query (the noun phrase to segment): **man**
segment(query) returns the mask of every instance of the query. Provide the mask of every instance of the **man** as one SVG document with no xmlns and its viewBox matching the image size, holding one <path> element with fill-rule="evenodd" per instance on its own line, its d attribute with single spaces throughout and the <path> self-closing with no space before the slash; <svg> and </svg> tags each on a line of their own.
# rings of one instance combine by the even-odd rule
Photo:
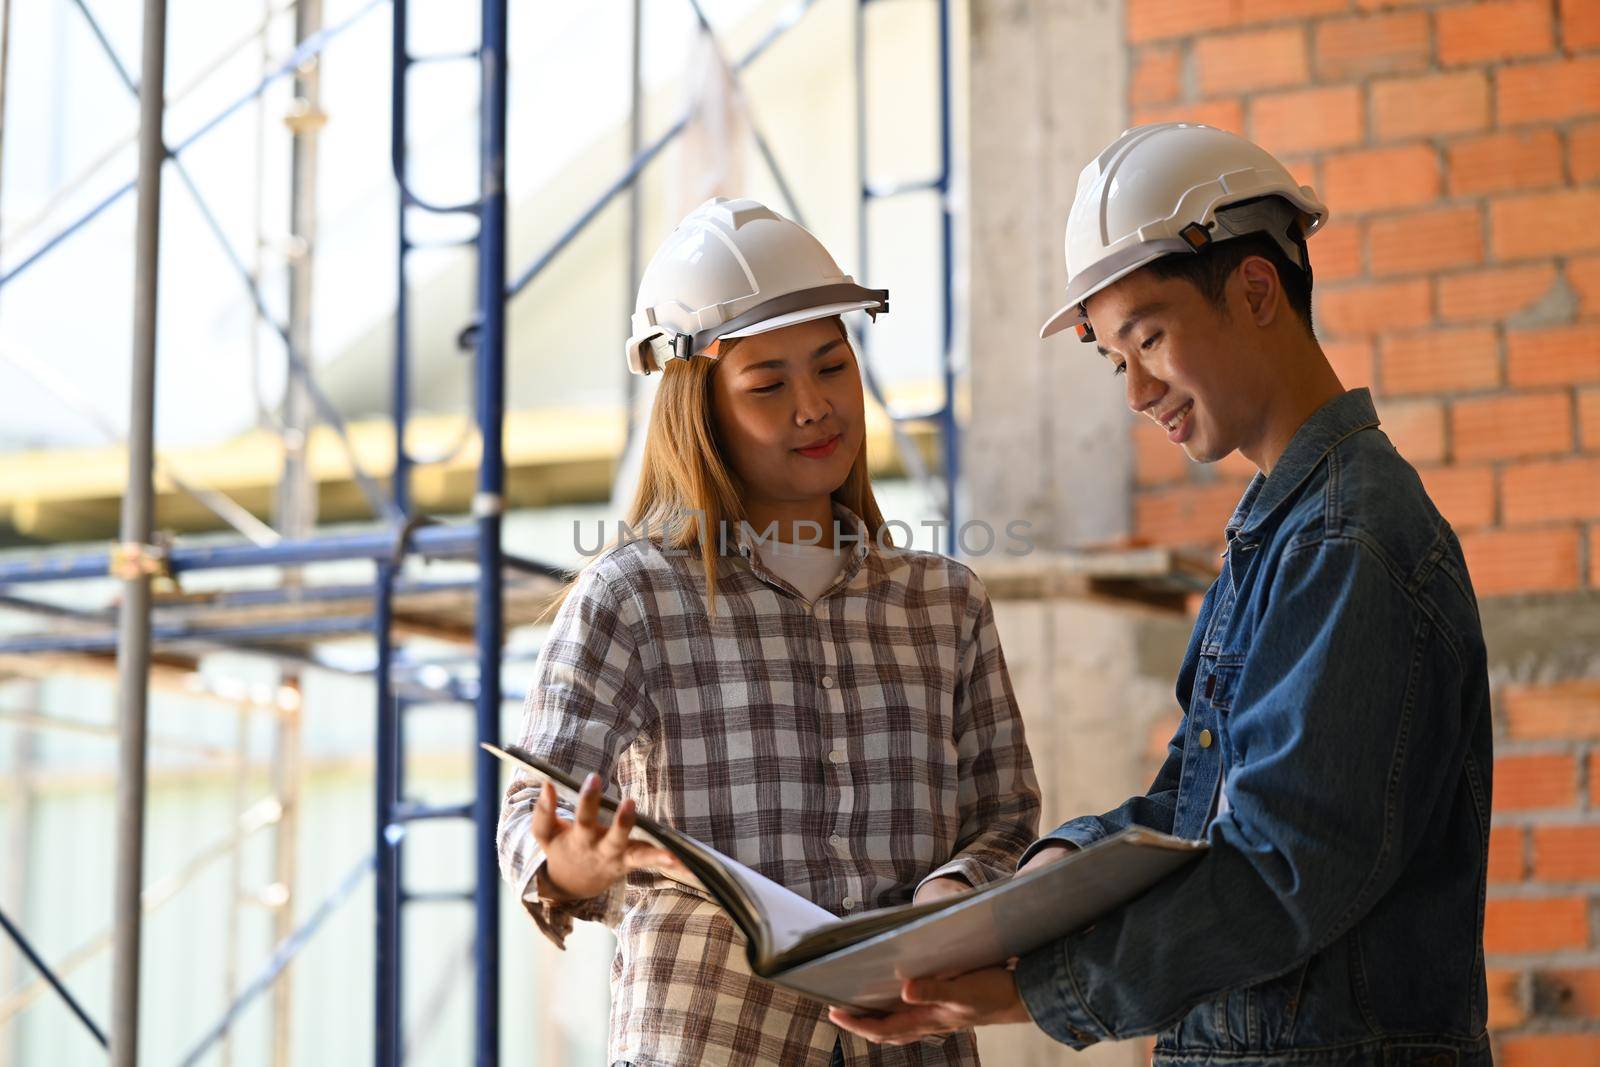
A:
<svg viewBox="0 0 1600 1067">
<path fill-rule="evenodd" d="M 963 1026 L 1030 1020 L 1071 1046 L 1157 1033 L 1156 1064 L 1488 1065 L 1482 931 L 1492 760 L 1489 690 L 1477 607 L 1456 537 L 1383 432 L 1367 390 L 1344 391 L 1310 330 L 1311 269 L 1304 240 L 1327 220 L 1326 208 L 1257 145 L 1204 126 L 1166 124 L 1128 130 L 1083 171 L 1067 227 L 1068 301 L 1041 335 L 1072 326 L 1125 376 L 1129 407 L 1158 421 L 1194 461 L 1213 462 L 1238 449 L 1259 469 L 1227 525 L 1222 573 L 1204 598 L 1176 687 L 1184 718 L 1150 791 L 1105 814 L 1072 819 L 1025 853 L 1024 870 L 1135 824 L 1210 843 L 1204 856 L 1126 906 L 1004 968 L 905 983 L 905 1008 L 876 1019 L 833 1011 L 835 1023 L 875 1040 L 899 1042 Z"/>
</svg>

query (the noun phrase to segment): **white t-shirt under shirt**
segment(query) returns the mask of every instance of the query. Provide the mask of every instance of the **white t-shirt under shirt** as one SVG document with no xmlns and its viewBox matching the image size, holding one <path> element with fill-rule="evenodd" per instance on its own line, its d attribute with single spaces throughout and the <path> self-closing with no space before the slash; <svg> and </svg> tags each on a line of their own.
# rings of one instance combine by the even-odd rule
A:
<svg viewBox="0 0 1600 1067">
<path fill-rule="evenodd" d="M 847 556 L 836 549 L 821 545 L 805 545 L 766 539 L 757 549 L 762 565 L 791 585 L 808 601 L 813 601 L 831 586 L 842 570 Z"/>
</svg>

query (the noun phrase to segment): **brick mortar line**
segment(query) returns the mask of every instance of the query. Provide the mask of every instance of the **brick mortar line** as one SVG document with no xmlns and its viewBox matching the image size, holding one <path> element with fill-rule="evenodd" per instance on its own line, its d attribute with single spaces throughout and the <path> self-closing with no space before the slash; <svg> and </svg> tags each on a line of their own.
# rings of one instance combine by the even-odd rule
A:
<svg viewBox="0 0 1600 1067">
<path fill-rule="evenodd" d="M 1569 754 L 1573 743 L 1585 743 L 1595 740 L 1590 738 L 1572 739 L 1550 738 L 1518 739 L 1496 736 L 1495 743 L 1495 756 L 1541 756 Z M 1490 699 L 1496 704 L 1503 704 L 1506 698 L 1502 687 L 1496 687 Z"/>
<path fill-rule="evenodd" d="M 1579 899 L 1585 902 L 1590 913 L 1592 936 L 1596 910 L 1600 908 L 1600 885 L 1593 881 L 1554 883 L 1525 881 L 1512 883 L 1490 883 L 1488 889 L 1488 900 L 1493 901 L 1537 902 Z"/>
<path fill-rule="evenodd" d="M 1581 812 L 1568 808 L 1552 808 L 1548 809 L 1527 809 L 1491 813 L 1490 829 L 1520 829 L 1524 830 L 1555 829 L 1577 829 L 1600 828 L 1600 823 L 1592 819 L 1584 820 L 1581 816 L 1593 816 L 1593 812 Z M 1578 815 L 1578 821 L 1571 821 Z"/>
<path fill-rule="evenodd" d="M 1565 970 L 1576 969 L 1600 969 L 1600 950 L 1573 950 L 1566 954 L 1540 953 L 1488 954 L 1489 960 L 1501 960 L 1514 956 L 1519 966 L 1490 966 L 1490 970 L 1507 971 L 1548 968 Z M 1537 957 L 1550 956 L 1550 963 L 1541 965 L 1537 961 Z"/>
<path fill-rule="evenodd" d="M 1526 1020 L 1514 1027 L 1497 1028 L 1491 1029 L 1491 1034 L 1498 1039 L 1538 1037 L 1587 1036 L 1600 1034 L 1600 1020 L 1589 1020 L 1559 1017 L 1541 1014 L 1535 1015 L 1530 1012 Z"/>
</svg>

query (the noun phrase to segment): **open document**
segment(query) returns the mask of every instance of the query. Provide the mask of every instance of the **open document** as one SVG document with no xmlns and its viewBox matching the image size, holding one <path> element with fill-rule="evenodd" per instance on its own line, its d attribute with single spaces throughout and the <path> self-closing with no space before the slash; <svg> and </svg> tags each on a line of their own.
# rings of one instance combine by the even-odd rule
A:
<svg viewBox="0 0 1600 1067">
<path fill-rule="evenodd" d="M 1136 896 L 1207 849 L 1204 841 L 1187 841 L 1138 827 L 1115 834 L 1042 868 L 931 903 L 896 906 L 840 918 L 708 846 L 640 813 L 633 833 L 673 853 L 747 936 L 749 963 L 756 974 L 833 1004 L 869 1009 L 897 1004 L 900 978 L 955 974 L 1002 963 L 1080 928 Z M 484 744 L 484 748 L 538 780 L 551 782 L 564 803 L 575 804 L 580 781 L 522 749 Z M 601 823 L 608 823 L 618 804 L 612 796 L 601 797 Z"/>
</svg>

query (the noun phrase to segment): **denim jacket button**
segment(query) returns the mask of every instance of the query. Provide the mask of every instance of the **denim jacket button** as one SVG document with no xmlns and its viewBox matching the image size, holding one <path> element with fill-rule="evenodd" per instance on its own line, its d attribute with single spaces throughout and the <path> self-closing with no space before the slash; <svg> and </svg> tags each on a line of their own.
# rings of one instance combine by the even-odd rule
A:
<svg viewBox="0 0 1600 1067">
<path fill-rule="evenodd" d="M 1203 729 L 1199 736 L 1199 741 L 1200 747 L 1204 749 L 1210 747 L 1213 741 L 1213 735 L 1209 729 Z"/>
</svg>

